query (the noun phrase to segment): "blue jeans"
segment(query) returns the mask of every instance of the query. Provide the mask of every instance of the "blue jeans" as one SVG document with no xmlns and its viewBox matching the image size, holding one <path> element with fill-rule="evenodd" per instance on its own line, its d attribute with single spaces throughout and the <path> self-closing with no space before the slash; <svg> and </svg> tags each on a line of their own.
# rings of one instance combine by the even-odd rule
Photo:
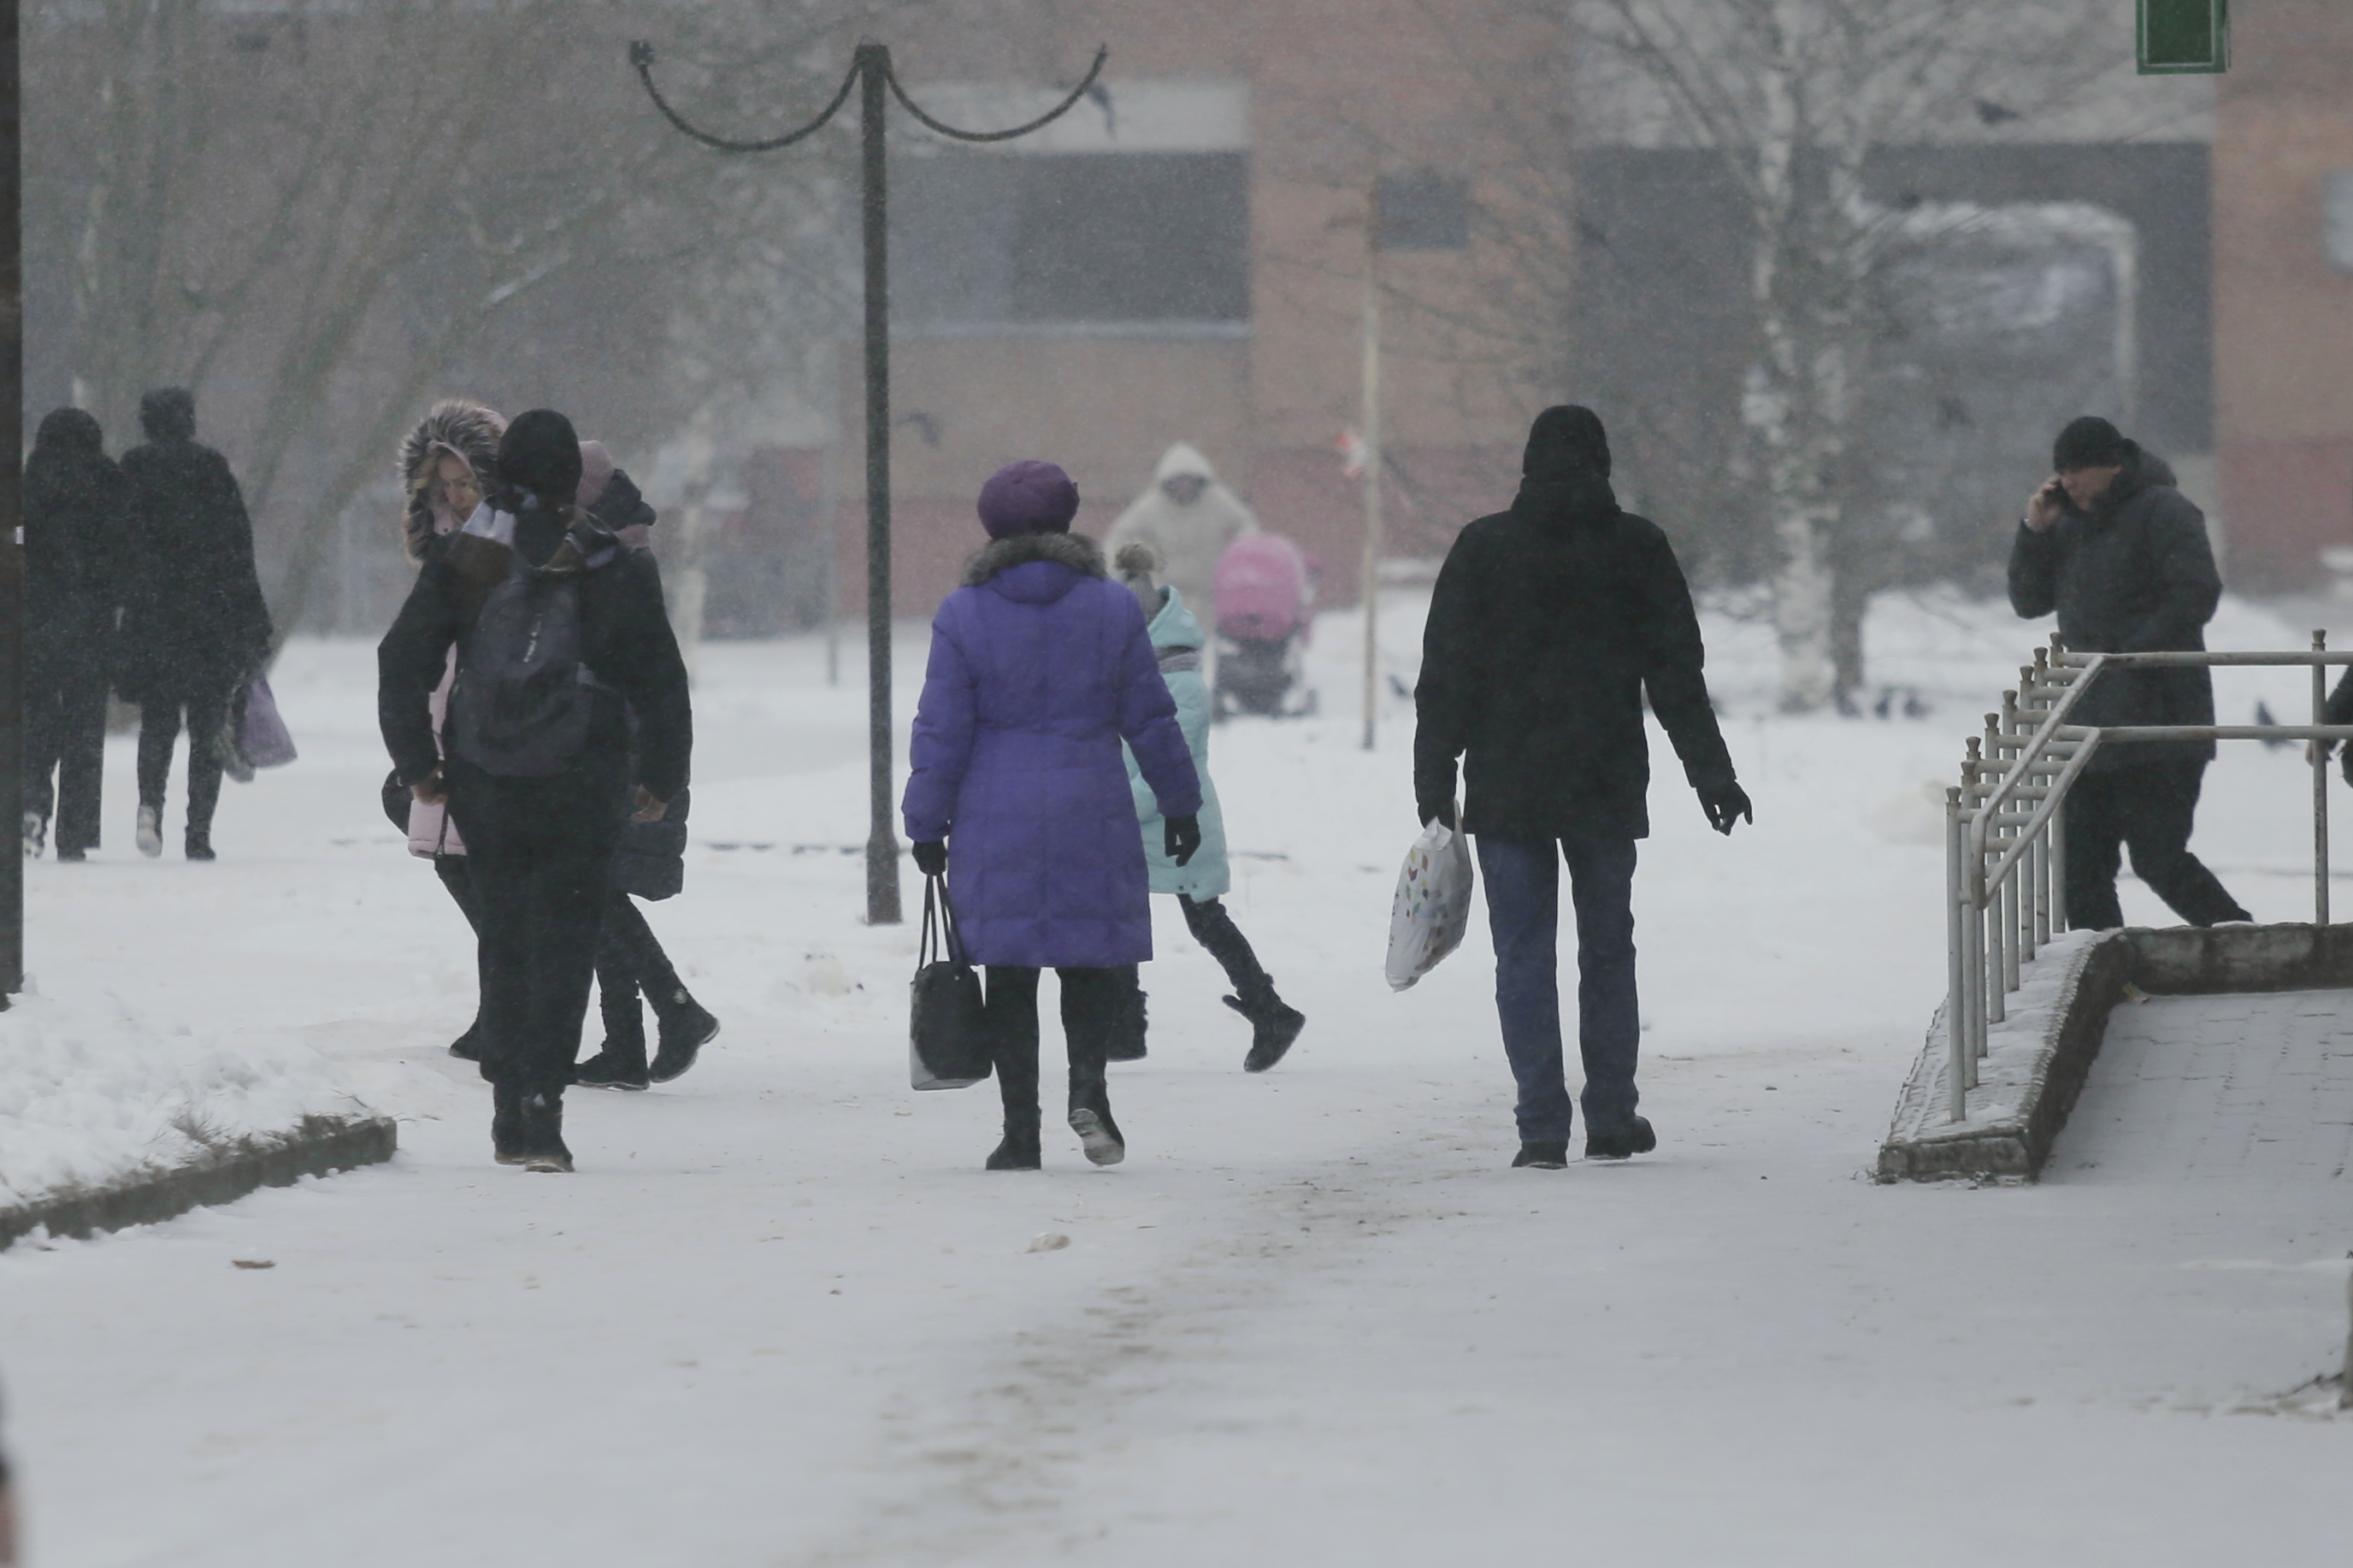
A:
<svg viewBox="0 0 2353 1568">
<path fill-rule="evenodd" d="M 1572 1105 L 1565 1082 L 1557 967 L 1558 883 L 1562 858 L 1569 866 L 1578 940 L 1580 1046 L 1585 1077 L 1582 1102 L 1588 1137 L 1628 1130 L 1639 1101 L 1634 1083 L 1640 1031 L 1630 895 L 1637 841 L 1606 836 L 1525 840 L 1479 834 L 1475 843 L 1485 887 L 1497 964 L 1496 996 L 1504 1043 L 1518 1085 L 1517 1122 L 1523 1142 L 1566 1142 L 1571 1134 Z"/>
</svg>

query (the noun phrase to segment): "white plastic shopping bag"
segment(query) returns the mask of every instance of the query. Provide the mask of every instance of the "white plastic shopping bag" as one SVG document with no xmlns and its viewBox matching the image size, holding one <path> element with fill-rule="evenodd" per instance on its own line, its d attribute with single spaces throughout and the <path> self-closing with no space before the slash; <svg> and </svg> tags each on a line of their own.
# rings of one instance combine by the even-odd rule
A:
<svg viewBox="0 0 2353 1568">
<path fill-rule="evenodd" d="M 1408 852 L 1394 898 L 1385 976 L 1394 991 L 1409 988 L 1459 946 L 1466 932 L 1474 882 L 1470 846 L 1464 835 L 1433 819 Z"/>
</svg>

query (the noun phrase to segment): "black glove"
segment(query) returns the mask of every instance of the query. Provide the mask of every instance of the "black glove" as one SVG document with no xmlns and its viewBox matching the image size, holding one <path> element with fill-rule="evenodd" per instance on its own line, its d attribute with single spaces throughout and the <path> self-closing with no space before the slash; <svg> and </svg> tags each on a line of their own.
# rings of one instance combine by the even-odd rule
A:
<svg viewBox="0 0 2353 1568">
<path fill-rule="evenodd" d="M 1753 808 L 1749 798 L 1736 782 L 1728 781 L 1721 784 L 1702 788 L 1697 792 L 1704 809 L 1711 824 L 1719 833 L 1729 836 L 1736 820 L 1746 820 L 1753 824 Z"/>
<path fill-rule="evenodd" d="M 1452 798 L 1440 801 L 1418 803 L 1418 812 L 1420 822 L 1426 826 L 1434 820 L 1453 830 L 1457 822 L 1456 805 Z"/>
<path fill-rule="evenodd" d="M 913 858 L 918 870 L 926 877 L 939 877 L 944 874 L 948 862 L 948 849 L 944 841 L 914 842 L 911 847 Z"/>
<path fill-rule="evenodd" d="M 1201 846 L 1202 837 L 1197 816 L 1166 818 L 1164 846 L 1166 856 L 1179 868 L 1187 866 Z"/>
</svg>

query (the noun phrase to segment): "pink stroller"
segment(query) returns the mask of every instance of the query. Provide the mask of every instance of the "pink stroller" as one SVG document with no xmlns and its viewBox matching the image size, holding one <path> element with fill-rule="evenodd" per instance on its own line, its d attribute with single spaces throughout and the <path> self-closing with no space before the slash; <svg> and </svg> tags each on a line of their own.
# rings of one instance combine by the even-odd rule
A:
<svg viewBox="0 0 2353 1568">
<path fill-rule="evenodd" d="M 1220 719 L 1239 711 L 1273 717 L 1303 716 L 1316 711 L 1315 693 L 1304 689 L 1303 651 L 1312 638 L 1314 574 L 1311 561 L 1290 540 L 1261 533 L 1236 540 L 1222 553 L 1214 571 L 1219 654 L 1216 670 L 1215 711 Z"/>
</svg>

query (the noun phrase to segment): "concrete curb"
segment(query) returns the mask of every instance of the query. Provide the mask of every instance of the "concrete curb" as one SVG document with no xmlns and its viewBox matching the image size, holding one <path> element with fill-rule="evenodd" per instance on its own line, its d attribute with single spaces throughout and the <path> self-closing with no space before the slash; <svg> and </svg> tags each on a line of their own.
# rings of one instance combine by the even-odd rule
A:
<svg viewBox="0 0 2353 1568">
<path fill-rule="evenodd" d="M 290 1185 L 305 1175 L 322 1175 L 390 1159 L 396 1149 L 396 1124 L 386 1117 L 307 1117 L 294 1131 L 276 1137 L 247 1140 L 222 1147 L 203 1159 L 170 1171 L 140 1176 L 113 1186 L 64 1190 L 27 1205 L 0 1210 L 0 1249 L 38 1228 L 75 1237 L 171 1219 L 197 1206 L 230 1203 L 262 1187 Z"/>
<path fill-rule="evenodd" d="M 2132 928 L 2103 934 L 2070 933 L 2026 965 L 2005 1021 L 1989 1030 L 1989 1049 L 1962 1122 L 1947 1121 L 1945 1077 L 1949 1062 L 1942 1006 L 1908 1078 L 1874 1171 L 1876 1180 L 2033 1180 L 2039 1173 L 2074 1105 L 2103 1043 L 2108 1015 L 2132 986 L 2149 995 L 2353 988 L 2353 926 L 2300 924 L 2207 928 Z"/>
</svg>

